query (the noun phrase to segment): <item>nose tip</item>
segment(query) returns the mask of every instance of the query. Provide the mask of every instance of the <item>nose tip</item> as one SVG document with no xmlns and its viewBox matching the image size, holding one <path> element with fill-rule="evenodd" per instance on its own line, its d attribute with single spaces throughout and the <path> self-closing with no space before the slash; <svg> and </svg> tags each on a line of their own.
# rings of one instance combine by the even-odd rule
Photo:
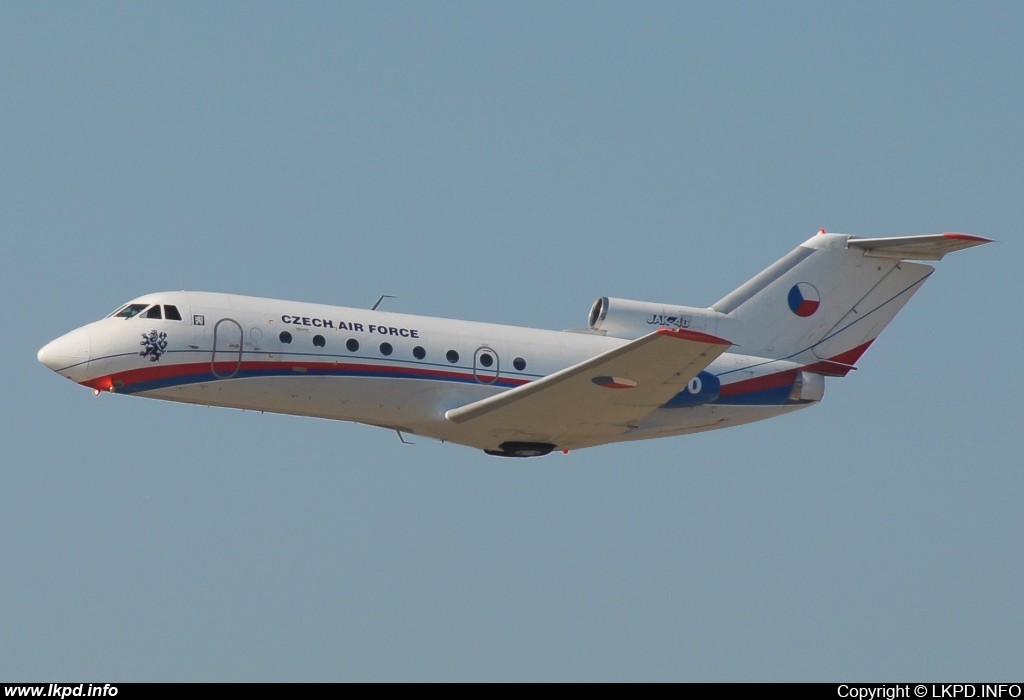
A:
<svg viewBox="0 0 1024 700">
<path fill-rule="evenodd" d="M 91 344 L 88 330 L 84 328 L 79 328 L 52 341 L 40 349 L 37 354 L 38 361 L 48 368 L 70 378 L 84 370 L 85 366 L 89 359 Z"/>
</svg>

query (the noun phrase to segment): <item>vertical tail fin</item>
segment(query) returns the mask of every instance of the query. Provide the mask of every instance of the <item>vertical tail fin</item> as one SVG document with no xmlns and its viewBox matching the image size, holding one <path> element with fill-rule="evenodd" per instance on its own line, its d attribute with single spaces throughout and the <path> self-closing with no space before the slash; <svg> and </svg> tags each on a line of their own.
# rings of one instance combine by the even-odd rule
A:
<svg viewBox="0 0 1024 700">
<path fill-rule="evenodd" d="M 935 269 L 906 259 L 939 260 L 948 252 L 988 242 L 985 238 L 956 234 L 877 239 L 861 239 L 841 234 L 818 234 L 712 306 L 715 311 L 726 315 L 727 333 L 743 353 L 811 362 L 820 373 L 845 375 L 877 336 Z"/>
</svg>

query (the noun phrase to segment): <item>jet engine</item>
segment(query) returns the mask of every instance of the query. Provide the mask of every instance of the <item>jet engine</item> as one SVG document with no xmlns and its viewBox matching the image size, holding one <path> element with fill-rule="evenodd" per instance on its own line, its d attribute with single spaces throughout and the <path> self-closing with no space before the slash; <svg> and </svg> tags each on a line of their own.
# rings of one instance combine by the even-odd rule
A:
<svg viewBox="0 0 1024 700">
<path fill-rule="evenodd" d="M 792 401 L 814 402 L 819 402 L 823 399 L 825 390 L 825 378 L 823 375 L 806 371 L 798 371 L 796 377 L 790 397 Z"/>
<path fill-rule="evenodd" d="M 589 315 L 589 327 L 610 336 L 631 339 L 638 338 L 660 328 L 685 329 L 716 335 L 719 318 L 724 315 L 710 309 L 706 309 L 606 297 L 601 297 L 594 302 Z"/>
</svg>

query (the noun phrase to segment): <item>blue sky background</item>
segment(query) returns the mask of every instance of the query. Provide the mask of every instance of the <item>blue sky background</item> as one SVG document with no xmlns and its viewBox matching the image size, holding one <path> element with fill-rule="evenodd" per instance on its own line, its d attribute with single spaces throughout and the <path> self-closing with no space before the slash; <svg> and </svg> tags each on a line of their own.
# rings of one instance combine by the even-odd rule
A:
<svg viewBox="0 0 1024 700">
<path fill-rule="evenodd" d="M 0 280 L 6 340 L 0 347 L 8 378 L 0 408 L 0 678 L 8 680 L 1009 680 L 1024 672 L 1022 377 L 1020 215 L 1024 160 L 1024 10 L 1019 3 L 5 3 L 0 4 Z M 604 447 L 534 460 L 505 460 L 419 438 L 413 448 L 375 427 L 93 395 L 36 363 L 39 346 L 147 291 L 195 288 L 365 307 L 390 292 L 389 310 L 561 329 L 584 325 L 592 299 L 604 295 L 704 306 L 713 302 L 820 229 L 872 236 L 964 231 L 1000 242 L 949 257 L 847 379 L 829 382 L 823 405 L 768 422 L 690 437 Z"/>
</svg>

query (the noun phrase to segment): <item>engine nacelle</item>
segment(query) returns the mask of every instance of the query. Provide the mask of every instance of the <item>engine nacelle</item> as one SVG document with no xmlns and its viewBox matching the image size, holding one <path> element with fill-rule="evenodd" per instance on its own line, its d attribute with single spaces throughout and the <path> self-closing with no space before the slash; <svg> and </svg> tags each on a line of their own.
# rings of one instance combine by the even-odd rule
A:
<svg viewBox="0 0 1024 700">
<path fill-rule="evenodd" d="M 714 335 L 718 334 L 718 321 L 723 315 L 713 310 L 605 297 L 601 297 L 593 304 L 589 317 L 589 327 L 610 336 L 631 339 L 638 338 L 660 328 L 681 329 L 693 330 Z"/>
<path fill-rule="evenodd" d="M 823 375 L 806 371 L 798 371 L 796 377 L 790 397 L 792 401 L 800 401 L 819 402 L 823 399 L 825 390 L 825 378 Z"/>
</svg>

